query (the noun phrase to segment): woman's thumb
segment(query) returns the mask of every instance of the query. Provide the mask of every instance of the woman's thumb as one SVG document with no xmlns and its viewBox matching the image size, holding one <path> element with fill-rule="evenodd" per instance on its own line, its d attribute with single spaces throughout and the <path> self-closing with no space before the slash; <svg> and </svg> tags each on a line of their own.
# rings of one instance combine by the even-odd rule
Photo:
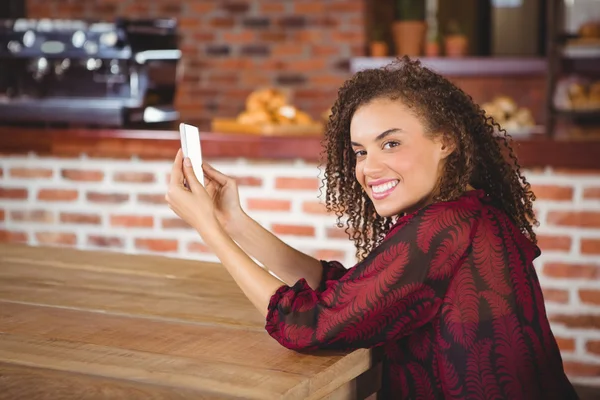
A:
<svg viewBox="0 0 600 400">
<path fill-rule="evenodd" d="M 212 167 L 211 165 L 205 162 L 204 161 L 203 166 L 204 173 L 221 185 L 225 185 L 228 181 L 230 178 Z"/>
</svg>

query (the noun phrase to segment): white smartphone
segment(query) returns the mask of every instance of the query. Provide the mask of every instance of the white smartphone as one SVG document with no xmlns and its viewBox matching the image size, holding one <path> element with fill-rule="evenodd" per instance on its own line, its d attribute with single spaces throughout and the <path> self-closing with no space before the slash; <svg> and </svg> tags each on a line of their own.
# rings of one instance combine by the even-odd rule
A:
<svg viewBox="0 0 600 400">
<path fill-rule="evenodd" d="M 199 132 L 197 127 L 184 123 L 180 123 L 179 130 L 180 128 L 181 146 L 184 157 L 189 157 L 191 161 L 193 170 L 197 178 L 202 185 L 204 185 L 204 176 L 202 168 L 202 156 Z"/>
</svg>

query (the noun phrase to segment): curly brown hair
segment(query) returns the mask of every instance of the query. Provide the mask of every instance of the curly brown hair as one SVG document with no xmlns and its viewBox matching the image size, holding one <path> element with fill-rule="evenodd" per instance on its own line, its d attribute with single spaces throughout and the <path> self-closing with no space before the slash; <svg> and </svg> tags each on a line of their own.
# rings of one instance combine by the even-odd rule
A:
<svg viewBox="0 0 600 400">
<path fill-rule="evenodd" d="M 530 185 L 521 173 L 521 168 L 511 146 L 511 137 L 464 92 L 447 79 L 425 67 L 417 60 L 412 60 L 405 56 L 383 68 L 360 71 L 344 83 L 333 106 L 324 137 L 322 159 L 326 164 L 322 182 L 326 189 L 325 203 L 328 211 L 336 214 L 338 227 L 343 228 L 355 244 L 357 259 L 363 259 L 382 241 L 386 233 L 395 221 L 395 217 L 382 217 L 377 214 L 373 204 L 355 177 L 355 167 L 356 159 L 350 143 L 350 126 L 353 115 L 358 108 L 376 99 L 398 100 L 414 112 L 424 125 L 427 137 L 445 134 L 456 144 L 456 149 L 447 159 L 434 201 L 446 201 L 458 198 L 470 185 L 487 193 L 497 207 L 504 211 L 530 240 L 537 242 L 532 226 L 537 224 L 532 206 L 535 196 L 530 189 Z"/>
</svg>

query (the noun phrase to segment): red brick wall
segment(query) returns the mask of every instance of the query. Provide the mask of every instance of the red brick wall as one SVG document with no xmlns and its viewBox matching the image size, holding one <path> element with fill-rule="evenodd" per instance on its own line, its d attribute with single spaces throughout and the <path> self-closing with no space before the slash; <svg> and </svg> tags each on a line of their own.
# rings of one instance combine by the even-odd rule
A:
<svg viewBox="0 0 600 400">
<path fill-rule="evenodd" d="M 179 18 L 184 61 L 184 82 L 180 87 L 177 104 L 184 120 L 206 122 L 215 116 L 234 116 L 243 109 L 245 99 L 252 90 L 267 85 L 276 85 L 291 88 L 294 104 L 317 118 L 330 107 L 339 86 L 349 75 L 349 58 L 363 54 L 365 41 L 363 0 L 303 0 L 293 1 L 271 0 L 85 0 L 28 0 L 28 18 L 87 18 L 112 20 L 116 16 L 137 18 L 174 17 Z"/>
</svg>

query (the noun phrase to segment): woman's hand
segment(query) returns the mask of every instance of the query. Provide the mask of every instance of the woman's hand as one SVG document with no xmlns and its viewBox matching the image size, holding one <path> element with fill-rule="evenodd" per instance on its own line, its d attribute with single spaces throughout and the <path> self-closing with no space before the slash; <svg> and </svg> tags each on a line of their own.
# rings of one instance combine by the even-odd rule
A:
<svg viewBox="0 0 600 400">
<path fill-rule="evenodd" d="M 184 161 L 182 152 L 180 148 L 177 154 L 172 168 L 170 180 L 165 198 L 170 208 L 181 218 L 200 233 L 203 236 L 209 233 L 215 229 L 219 229 L 212 200 L 207 191 L 198 180 L 195 175 L 192 166 Z"/>
<path fill-rule="evenodd" d="M 234 224 L 235 225 L 234 221 L 244 215 L 243 211 L 240 204 L 238 188 L 236 180 L 224 174 L 215 169 L 207 163 L 203 163 L 203 167 L 205 179 L 205 185 L 206 191 L 212 200 L 214 208 L 215 215 L 222 227 L 228 232 Z"/>
</svg>

